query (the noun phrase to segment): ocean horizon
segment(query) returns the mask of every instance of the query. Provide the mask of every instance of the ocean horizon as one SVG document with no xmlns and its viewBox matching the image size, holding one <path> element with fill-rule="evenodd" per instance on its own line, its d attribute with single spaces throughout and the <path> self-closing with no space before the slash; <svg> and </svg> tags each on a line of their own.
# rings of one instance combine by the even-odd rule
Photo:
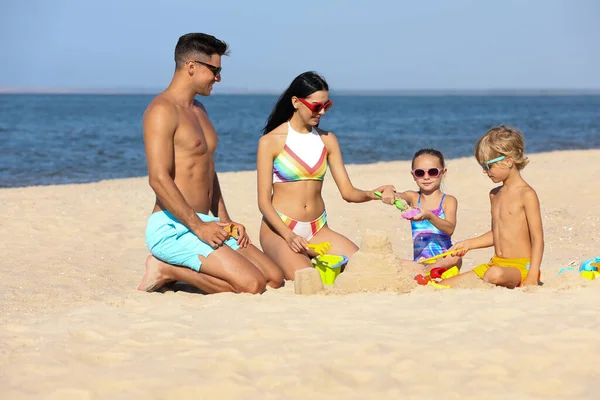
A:
<svg viewBox="0 0 600 400">
<path fill-rule="evenodd" d="M 346 164 L 359 164 L 410 159 L 415 151 L 423 147 L 436 147 L 449 158 L 472 156 L 474 142 L 492 126 L 505 123 L 520 129 L 525 135 L 527 153 L 563 150 L 600 148 L 600 95 L 539 95 L 458 94 L 450 95 L 393 95 L 353 94 L 331 91 L 334 108 L 322 118 L 321 127 L 334 132 L 339 139 Z M 142 135 L 141 116 L 155 94 L 65 94 L 0 94 L 0 131 L 4 151 L 0 161 L 0 187 L 16 187 L 87 182 L 147 175 Z M 215 159 L 217 172 L 254 170 L 257 141 L 278 94 L 217 94 L 213 96 L 199 98 L 206 106 L 220 139 Z"/>
</svg>

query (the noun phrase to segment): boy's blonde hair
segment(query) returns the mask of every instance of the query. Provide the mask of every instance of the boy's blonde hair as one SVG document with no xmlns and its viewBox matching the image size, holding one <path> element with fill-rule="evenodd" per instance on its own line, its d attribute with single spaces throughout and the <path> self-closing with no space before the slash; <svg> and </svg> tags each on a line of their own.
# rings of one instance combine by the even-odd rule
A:
<svg viewBox="0 0 600 400">
<path fill-rule="evenodd" d="M 523 135 L 519 130 L 502 125 L 492 128 L 482 137 L 476 142 L 474 153 L 475 157 L 480 165 L 487 161 L 489 161 L 501 156 L 510 156 L 513 160 L 515 165 L 518 170 L 522 170 L 530 161 L 524 156 L 525 144 Z"/>
</svg>

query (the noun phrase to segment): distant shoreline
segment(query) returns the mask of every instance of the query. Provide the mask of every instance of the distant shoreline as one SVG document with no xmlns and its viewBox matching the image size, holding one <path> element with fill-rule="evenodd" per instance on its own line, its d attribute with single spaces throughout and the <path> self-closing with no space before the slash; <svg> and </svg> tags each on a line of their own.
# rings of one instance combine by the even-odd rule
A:
<svg viewBox="0 0 600 400">
<path fill-rule="evenodd" d="M 454 89 L 392 90 L 331 90 L 332 95 L 343 96 L 460 96 L 596 96 L 600 95 L 600 88 L 598 89 Z M 83 89 L 61 88 L 0 88 L 0 95 L 156 95 L 163 89 Z M 212 96 L 226 95 L 249 96 L 263 95 L 268 96 L 279 95 L 280 91 L 257 91 L 238 89 L 224 88 L 220 90 L 216 89 Z"/>
</svg>

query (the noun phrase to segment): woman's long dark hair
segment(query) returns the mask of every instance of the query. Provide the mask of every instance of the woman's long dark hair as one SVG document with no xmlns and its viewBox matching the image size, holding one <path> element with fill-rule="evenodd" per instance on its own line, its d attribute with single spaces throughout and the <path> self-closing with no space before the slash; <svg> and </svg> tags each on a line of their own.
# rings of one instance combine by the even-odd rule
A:
<svg viewBox="0 0 600 400">
<path fill-rule="evenodd" d="M 295 96 L 301 98 L 305 98 L 318 91 L 324 90 L 329 91 L 328 85 L 324 78 L 319 75 L 316 72 L 310 71 L 299 75 L 294 79 L 290 85 L 278 99 L 263 129 L 263 136 L 291 118 L 295 111 L 290 98 Z"/>
</svg>

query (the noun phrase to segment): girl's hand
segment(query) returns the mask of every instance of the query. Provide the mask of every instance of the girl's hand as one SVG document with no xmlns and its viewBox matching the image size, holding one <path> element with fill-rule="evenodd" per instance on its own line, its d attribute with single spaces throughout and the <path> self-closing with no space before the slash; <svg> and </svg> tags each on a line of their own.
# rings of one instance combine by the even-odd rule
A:
<svg viewBox="0 0 600 400">
<path fill-rule="evenodd" d="M 419 210 L 419 214 L 416 215 L 411 218 L 410 219 L 414 221 L 429 220 L 433 214 L 430 210 L 427 210 L 417 206 L 416 205 L 415 209 Z"/>
</svg>

